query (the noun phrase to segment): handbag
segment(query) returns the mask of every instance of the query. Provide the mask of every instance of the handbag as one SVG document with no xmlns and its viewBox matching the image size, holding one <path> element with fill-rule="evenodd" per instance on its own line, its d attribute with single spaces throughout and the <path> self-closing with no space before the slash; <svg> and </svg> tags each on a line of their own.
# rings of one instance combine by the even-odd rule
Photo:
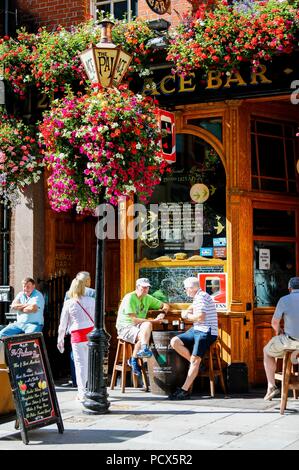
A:
<svg viewBox="0 0 299 470">
<path fill-rule="evenodd" d="M 86 342 L 87 340 L 87 334 L 91 332 L 93 330 L 93 326 L 92 327 L 83 328 L 78 330 L 75 330 L 71 332 L 71 343 L 75 343 Z M 85 308 L 81 305 L 79 301 L 76 301 L 78 304 L 88 317 L 92 324 L 93 325 L 94 325 L 94 322 L 90 315 Z"/>
</svg>

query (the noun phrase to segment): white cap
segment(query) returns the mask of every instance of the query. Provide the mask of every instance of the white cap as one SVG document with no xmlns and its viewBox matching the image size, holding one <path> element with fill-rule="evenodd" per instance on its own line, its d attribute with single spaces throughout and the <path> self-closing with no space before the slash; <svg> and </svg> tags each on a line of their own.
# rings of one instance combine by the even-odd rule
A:
<svg viewBox="0 0 299 470">
<path fill-rule="evenodd" d="M 184 287 L 186 288 L 190 288 L 194 287 L 199 288 L 199 280 L 195 277 L 190 277 L 184 280 Z"/>
<path fill-rule="evenodd" d="M 152 286 L 151 285 L 148 278 L 140 278 L 136 280 L 136 286 L 148 287 Z"/>
</svg>

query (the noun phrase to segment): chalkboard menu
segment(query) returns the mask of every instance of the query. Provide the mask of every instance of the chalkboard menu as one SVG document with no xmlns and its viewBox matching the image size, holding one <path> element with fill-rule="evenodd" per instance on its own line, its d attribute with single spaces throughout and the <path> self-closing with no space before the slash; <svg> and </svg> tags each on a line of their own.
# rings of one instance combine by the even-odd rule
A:
<svg viewBox="0 0 299 470">
<path fill-rule="evenodd" d="M 20 424 L 22 439 L 25 444 L 29 443 L 27 432 L 28 430 L 57 423 L 58 429 L 61 434 L 64 430 L 59 408 L 53 380 L 48 358 L 42 333 L 34 333 L 1 338 L 4 343 L 5 351 L 6 363 L 9 369 L 9 374 L 16 407 L 17 415 Z"/>
<path fill-rule="evenodd" d="M 143 267 L 139 269 L 139 277 L 145 277 L 149 279 L 151 284 L 150 294 L 153 295 L 163 302 L 178 303 L 185 303 L 190 302 L 190 298 L 186 295 L 183 282 L 188 277 L 197 277 L 199 273 L 209 272 L 218 273 L 225 271 L 223 265 L 204 266 L 200 266 L 186 267 L 175 266 L 171 267 Z"/>
</svg>

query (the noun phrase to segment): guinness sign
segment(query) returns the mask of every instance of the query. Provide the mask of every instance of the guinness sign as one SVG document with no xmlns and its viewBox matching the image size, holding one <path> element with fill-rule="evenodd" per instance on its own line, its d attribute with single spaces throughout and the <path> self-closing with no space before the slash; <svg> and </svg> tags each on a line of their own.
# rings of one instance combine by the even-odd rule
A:
<svg viewBox="0 0 299 470">
<path fill-rule="evenodd" d="M 171 0 L 146 0 L 146 1 L 148 5 L 151 9 L 153 11 L 159 15 L 167 14 L 165 13 L 171 14 Z"/>
</svg>

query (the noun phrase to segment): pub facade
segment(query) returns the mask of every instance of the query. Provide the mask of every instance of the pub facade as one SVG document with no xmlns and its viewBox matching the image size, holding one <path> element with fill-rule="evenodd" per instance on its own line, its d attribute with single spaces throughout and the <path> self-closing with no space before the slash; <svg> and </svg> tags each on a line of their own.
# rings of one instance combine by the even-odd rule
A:
<svg viewBox="0 0 299 470">
<path fill-rule="evenodd" d="M 171 171 L 163 176 L 143 214 L 147 220 L 138 236 L 131 236 L 132 220 L 136 214 L 134 203 L 141 202 L 133 199 L 120 202 L 118 222 L 128 236 L 106 240 L 106 326 L 112 336 L 110 354 L 114 357 L 116 336 L 115 327 L 115 313 L 123 294 L 133 290 L 137 277 L 148 277 L 152 283 L 151 293 L 170 303 L 175 317 L 188 302 L 183 290 L 183 280 L 190 275 L 199 277 L 201 286 L 213 296 L 217 305 L 222 358 L 227 363 L 247 363 L 250 384 L 264 384 L 263 347 L 272 336 L 271 319 L 279 296 L 287 294 L 287 284 L 290 277 L 298 274 L 299 250 L 298 146 L 299 98 L 299 79 L 298 54 L 280 56 L 258 67 L 254 72 L 245 64 L 229 75 L 213 69 L 203 78 L 197 71 L 186 75 L 172 75 L 169 65 L 157 64 L 151 77 L 136 86 L 138 90 L 153 95 L 159 102 L 159 106 L 169 112 L 169 124 L 175 133 L 175 145 L 171 142 Z M 86 270 L 95 273 L 95 220 L 91 217 L 53 213 L 47 202 L 45 187 L 42 182 L 34 188 L 31 208 L 24 200 L 11 217 L 10 282 L 18 288 L 21 278 L 30 273 L 44 280 L 61 271 L 73 276 L 77 271 Z M 79 1 L 75 21 L 80 21 L 94 13 L 94 7 L 117 14 L 127 8 L 150 20 L 165 19 L 176 25 L 180 19 L 177 13 L 192 7 L 190 2 L 141 0 L 137 2 L 102 1 L 88 2 Z M 43 1 L 31 12 L 41 24 L 59 22 L 51 12 L 45 20 L 42 7 Z M 199 235 L 198 243 L 193 242 L 194 233 Z M 62 14 L 61 23 L 68 23 Z M 30 248 L 24 253 L 25 242 Z M 26 2 L 21 2 L 25 11 Z"/>
</svg>

